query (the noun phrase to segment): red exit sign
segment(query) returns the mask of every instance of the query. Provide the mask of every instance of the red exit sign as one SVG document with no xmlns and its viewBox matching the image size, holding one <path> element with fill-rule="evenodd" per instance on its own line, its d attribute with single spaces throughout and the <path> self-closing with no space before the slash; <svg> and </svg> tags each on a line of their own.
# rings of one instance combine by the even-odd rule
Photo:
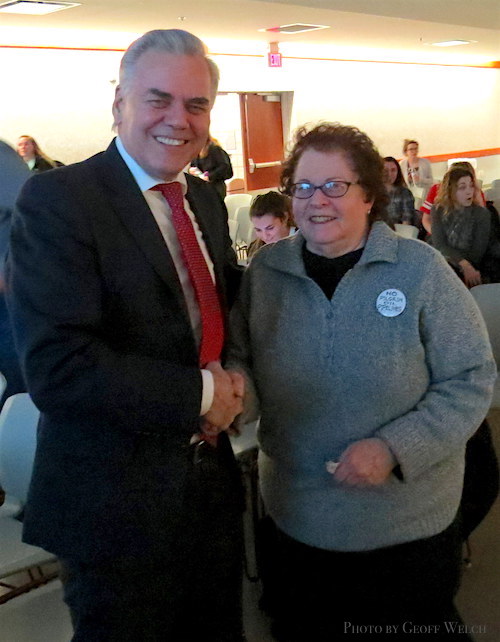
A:
<svg viewBox="0 0 500 642">
<path fill-rule="evenodd" d="M 282 67 L 282 53 L 270 52 L 268 54 L 268 66 L 271 67 Z"/>
</svg>

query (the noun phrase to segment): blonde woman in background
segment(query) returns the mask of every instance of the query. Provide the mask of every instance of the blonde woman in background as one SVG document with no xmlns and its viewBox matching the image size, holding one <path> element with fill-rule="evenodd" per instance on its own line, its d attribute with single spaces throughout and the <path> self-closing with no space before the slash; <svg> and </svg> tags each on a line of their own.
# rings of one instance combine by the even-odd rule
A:
<svg viewBox="0 0 500 642">
<path fill-rule="evenodd" d="M 60 161 L 54 160 L 42 151 L 36 140 L 32 137 L 27 135 L 23 135 L 19 137 L 17 144 L 17 151 L 32 172 L 42 172 L 64 165 Z"/>
<path fill-rule="evenodd" d="M 230 158 L 226 151 L 222 148 L 217 140 L 209 135 L 206 143 L 200 152 L 197 158 L 191 161 L 190 173 L 212 184 L 223 200 L 227 193 L 225 181 L 233 177 L 233 170 Z"/>
<path fill-rule="evenodd" d="M 419 144 L 416 140 L 405 139 L 403 145 L 403 154 L 407 157 L 399 162 L 404 176 L 410 188 L 415 187 L 424 187 L 426 193 L 430 187 L 434 182 L 431 164 L 427 159 L 419 157 Z"/>
</svg>

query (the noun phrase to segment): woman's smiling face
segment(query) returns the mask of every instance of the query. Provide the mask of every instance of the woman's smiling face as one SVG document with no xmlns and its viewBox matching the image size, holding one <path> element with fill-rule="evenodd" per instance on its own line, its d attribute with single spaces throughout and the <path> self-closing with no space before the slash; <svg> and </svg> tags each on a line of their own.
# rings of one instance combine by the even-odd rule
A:
<svg viewBox="0 0 500 642">
<path fill-rule="evenodd" d="M 318 187 L 328 181 L 341 181 L 351 183 L 344 196 L 336 198 L 327 197 L 320 189 L 316 189 L 313 195 L 306 199 L 293 197 L 293 213 L 296 222 L 306 240 L 306 246 L 311 252 L 328 257 L 340 256 L 363 246 L 368 232 L 368 214 L 373 203 L 367 199 L 364 189 L 357 182 L 359 178 L 353 169 L 346 155 L 342 151 L 324 152 L 309 148 L 303 152 L 297 164 L 294 176 L 294 183 L 307 182 Z"/>
</svg>

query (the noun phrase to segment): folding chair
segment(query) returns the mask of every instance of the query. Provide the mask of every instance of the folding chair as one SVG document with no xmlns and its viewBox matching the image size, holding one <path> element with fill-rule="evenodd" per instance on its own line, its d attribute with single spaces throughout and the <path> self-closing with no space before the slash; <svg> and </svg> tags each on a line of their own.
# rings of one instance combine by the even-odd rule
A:
<svg viewBox="0 0 500 642">
<path fill-rule="evenodd" d="M 39 412 L 27 393 L 20 393 L 7 398 L 0 414 L 0 485 L 6 493 L 4 503 L 0 509 L 0 585 L 5 591 L 0 594 L 0 604 L 35 587 L 44 584 L 58 575 L 55 557 L 42 549 L 22 542 L 22 524 L 19 518 L 27 497 L 36 445 L 36 434 Z"/>
</svg>

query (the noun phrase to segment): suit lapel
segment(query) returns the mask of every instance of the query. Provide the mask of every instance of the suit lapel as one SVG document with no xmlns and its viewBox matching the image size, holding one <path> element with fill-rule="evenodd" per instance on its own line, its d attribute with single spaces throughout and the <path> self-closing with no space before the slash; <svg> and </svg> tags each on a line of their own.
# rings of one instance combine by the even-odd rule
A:
<svg viewBox="0 0 500 642">
<path fill-rule="evenodd" d="M 99 173 L 99 178 L 105 185 L 107 194 L 114 210 L 125 226 L 129 230 L 134 241 L 139 246 L 145 257 L 152 265 L 158 274 L 176 293 L 187 313 L 183 294 L 175 266 L 161 233 L 142 193 L 116 148 L 114 141 L 101 157 L 103 163 Z"/>
</svg>

